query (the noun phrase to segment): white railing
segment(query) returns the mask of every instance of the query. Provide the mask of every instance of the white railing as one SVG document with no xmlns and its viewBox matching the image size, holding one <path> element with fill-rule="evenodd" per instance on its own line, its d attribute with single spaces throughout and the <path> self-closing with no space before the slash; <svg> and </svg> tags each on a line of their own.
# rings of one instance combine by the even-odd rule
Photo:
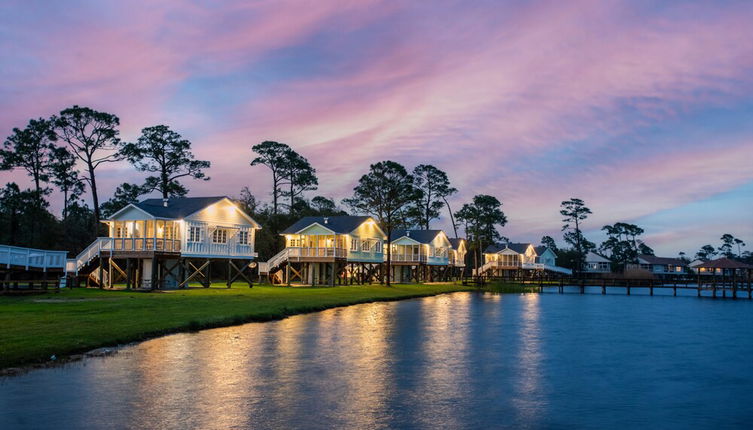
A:
<svg viewBox="0 0 753 430">
<path fill-rule="evenodd" d="M 494 261 L 490 261 L 481 266 L 481 267 L 473 269 L 473 273 L 475 276 L 479 276 L 487 271 L 491 268 L 496 266 L 496 262 Z"/>
<path fill-rule="evenodd" d="M 348 256 L 348 251 L 343 248 L 320 248 L 298 247 L 287 247 L 289 258 L 322 258 L 329 257 L 344 258 Z"/>
<path fill-rule="evenodd" d="M 219 256 L 234 256 L 243 257 L 256 256 L 251 245 L 247 244 L 238 244 L 233 242 L 225 243 L 214 243 L 210 241 L 190 242 L 191 241 L 185 243 L 181 253 L 185 255 Z"/>
<path fill-rule="evenodd" d="M 40 268 L 44 270 L 51 269 L 65 269 L 66 265 L 67 251 L 55 251 L 0 245 L 0 265 L 5 265 L 8 269 L 11 266 L 18 266 L 23 267 L 27 270 L 30 268 Z"/>
<path fill-rule="evenodd" d="M 66 270 L 77 274 L 80 269 L 91 261 L 104 253 L 108 256 L 111 256 L 113 252 L 149 252 L 153 251 L 162 252 L 180 252 L 181 248 L 180 240 L 174 239 L 152 238 L 123 238 L 99 237 L 75 258 L 67 261 Z"/>
<path fill-rule="evenodd" d="M 259 269 L 260 273 L 269 273 L 270 270 L 277 267 L 288 259 L 288 254 L 289 248 L 286 248 L 279 252 L 271 258 L 265 263 L 260 263 Z"/>
<path fill-rule="evenodd" d="M 107 251 L 108 254 L 111 253 L 111 242 L 112 238 L 106 237 L 99 237 L 73 259 L 67 261 L 66 270 L 68 272 L 73 272 L 77 274 L 79 270 L 93 259 L 99 256 L 103 251 Z"/>
<path fill-rule="evenodd" d="M 391 262 L 409 262 L 422 263 L 426 263 L 428 259 L 427 255 L 411 255 L 391 254 Z M 384 258 L 386 262 L 387 256 L 385 253 Z"/>
<path fill-rule="evenodd" d="M 99 238 L 102 239 L 110 239 L 110 249 L 114 251 L 149 251 L 172 252 L 181 252 L 181 241 L 177 239 L 168 239 L 152 237 L 150 238 Z"/>
</svg>

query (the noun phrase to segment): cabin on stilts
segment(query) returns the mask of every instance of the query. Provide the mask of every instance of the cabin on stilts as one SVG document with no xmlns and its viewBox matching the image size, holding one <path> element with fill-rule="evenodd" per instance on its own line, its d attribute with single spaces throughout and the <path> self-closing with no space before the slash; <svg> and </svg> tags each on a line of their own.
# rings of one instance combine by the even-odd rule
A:
<svg viewBox="0 0 753 430">
<path fill-rule="evenodd" d="M 538 270 L 539 274 L 547 272 L 571 275 L 571 270 L 556 265 L 556 254 L 547 247 L 536 247 L 529 243 L 507 243 L 502 245 L 490 245 L 484 252 L 484 264 L 473 272 L 476 275 L 492 277 L 517 278 L 523 276 L 531 276 Z"/>
<path fill-rule="evenodd" d="M 463 238 L 452 238 L 454 239 L 449 239 L 451 246 L 449 253 L 449 260 L 448 262 L 451 278 L 460 279 L 465 277 L 467 248 L 467 241 Z"/>
<path fill-rule="evenodd" d="M 311 216 L 302 218 L 281 233 L 285 240 L 285 248 L 265 263 L 260 264 L 260 274 L 266 274 L 272 283 L 285 284 L 298 283 L 312 285 L 336 285 L 369 283 L 382 280 L 383 247 L 386 236 L 373 218 L 369 216 Z"/>
<path fill-rule="evenodd" d="M 148 199 L 141 202 L 128 205 L 102 222 L 108 226 L 109 236 L 98 238 L 74 259 L 68 261 L 68 271 L 73 273 L 75 285 L 85 279 L 87 286 L 110 287 L 121 284 L 128 288 L 156 289 L 163 288 L 183 288 L 192 283 L 199 283 L 205 287 L 209 286 L 212 280 L 223 274 L 228 287 L 235 281 L 246 281 L 251 286 L 251 263 L 257 255 L 254 248 L 256 230 L 261 226 L 226 196 L 214 197 L 187 197 L 164 199 Z M 212 274 L 213 266 L 218 273 Z"/>
<path fill-rule="evenodd" d="M 398 283 L 436 281 L 448 280 L 450 276 L 449 265 L 450 253 L 452 246 L 446 234 L 441 230 L 397 230 L 392 232 L 391 249 L 391 280 Z"/>
</svg>

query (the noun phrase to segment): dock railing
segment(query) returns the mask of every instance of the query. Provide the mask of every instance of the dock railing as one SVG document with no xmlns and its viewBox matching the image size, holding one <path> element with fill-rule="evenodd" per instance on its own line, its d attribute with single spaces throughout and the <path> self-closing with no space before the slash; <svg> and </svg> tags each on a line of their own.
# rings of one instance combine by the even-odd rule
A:
<svg viewBox="0 0 753 430">
<path fill-rule="evenodd" d="M 41 269 L 46 272 L 49 269 L 55 269 L 66 270 L 66 265 L 67 251 L 55 251 L 4 245 L 0 245 L 0 265 L 5 265 L 7 269 L 14 266 L 22 267 L 26 270 L 33 269 Z"/>
</svg>

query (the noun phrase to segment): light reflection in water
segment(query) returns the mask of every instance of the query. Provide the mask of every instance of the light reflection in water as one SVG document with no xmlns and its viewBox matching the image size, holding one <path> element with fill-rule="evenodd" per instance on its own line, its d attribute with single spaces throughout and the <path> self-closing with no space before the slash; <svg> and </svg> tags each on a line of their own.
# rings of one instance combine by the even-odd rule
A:
<svg viewBox="0 0 753 430">
<path fill-rule="evenodd" d="M 469 357 L 467 324 L 469 319 L 470 295 L 451 297 L 433 297 L 420 302 L 423 323 L 422 362 L 420 368 L 420 381 L 416 391 L 421 402 L 427 402 L 435 406 L 428 415 L 426 411 L 418 416 L 424 427 L 431 427 L 433 423 L 440 422 L 446 428 L 461 428 L 456 409 L 458 402 L 467 397 L 467 385 L 469 377 Z"/>
<path fill-rule="evenodd" d="M 517 394 L 512 398 L 522 422 L 535 423 L 537 419 L 537 412 L 542 409 L 540 390 L 541 366 L 541 348 L 540 307 L 540 296 L 536 294 L 526 294 L 521 296 L 522 304 L 519 335 L 519 350 L 518 357 L 519 363 L 518 382 L 514 385 Z"/>
<path fill-rule="evenodd" d="M 750 422 L 749 394 L 753 391 L 753 363 L 739 358 L 753 356 L 753 338 L 728 329 L 732 325 L 753 326 L 753 315 L 747 301 L 717 301 L 676 298 L 570 295 L 499 295 L 462 293 L 395 303 L 366 304 L 295 317 L 280 321 L 168 336 L 125 348 L 114 356 L 91 359 L 0 380 L 0 429 L 97 428 L 223 429 L 228 428 L 595 428 L 735 428 Z"/>
</svg>

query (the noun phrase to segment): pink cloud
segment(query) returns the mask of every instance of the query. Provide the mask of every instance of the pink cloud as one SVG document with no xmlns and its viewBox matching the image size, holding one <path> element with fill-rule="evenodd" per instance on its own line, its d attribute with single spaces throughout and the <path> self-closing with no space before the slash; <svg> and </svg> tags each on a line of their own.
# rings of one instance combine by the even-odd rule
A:
<svg viewBox="0 0 753 430">
<path fill-rule="evenodd" d="M 29 117 L 50 114 L 72 103 L 88 104 L 118 113 L 124 119 L 123 135 L 133 138 L 141 127 L 160 122 L 195 131 L 196 154 L 213 162 L 212 182 L 191 184 L 196 193 L 232 192 L 247 184 L 263 196 L 269 182 L 265 169 L 249 167 L 250 145 L 269 138 L 289 143 L 309 157 L 320 173 L 321 193 L 337 197 L 346 196 L 369 163 L 389 158 L 410 166 L 427 161 L 447 170 L 461 192 L 453 202 L 456 207 L 476 193 L 488 193 L 501 197 L 510 216 L 509 236 L 534 234 L 558 226 L 557 205 L 571 195 L 583 196 L 599 211 L 593 222 L 641 217 L 753 181 L 753 175 L 741 162 L 752 157 L 749 137 L 734 131 L 720 137 L 713 147 L 692 135 L 685 141 L 653 137 L 644 131 L 674 121 L 681 123 L 704 109 L 736 107 L 753 92 L 753 47 L 750 43 L 753 8 L 745 3 L 722 7 L 712 4 L 664 6 L 660 13 L 632 3 L 615 1 L 541 2 L 522 5 L 447 3 L 429 6 L 412 2 L 310 2 L 264 1 L 224 3 L 222 7 L 172 2 L 111 10 L 103 19 L 82 22 L 66 15 L 60 24 L 37 36 L 25 32 L 26 47 L 40 64 L 9 74 L 17 91 L 1 106 L 14 112 L 0 121 L 3 130 L 24 123 Z M 230 118 L 216 118 L 210 108 L 188 105 L 170 109 L 170 100 L 194 79 L 217 78 L 268 65 L 266 54 L 293 48 L 312 48 L 329 66 L 325 72 L 303 73 L 262 83 L 264 88 L 232 108 Z M 561 154 L 578 165 L 559 165 L 551 170 L 547 154 Z M 129 175 L 126 166 L 108 173 L 107 187 Z"/>
</svg>

